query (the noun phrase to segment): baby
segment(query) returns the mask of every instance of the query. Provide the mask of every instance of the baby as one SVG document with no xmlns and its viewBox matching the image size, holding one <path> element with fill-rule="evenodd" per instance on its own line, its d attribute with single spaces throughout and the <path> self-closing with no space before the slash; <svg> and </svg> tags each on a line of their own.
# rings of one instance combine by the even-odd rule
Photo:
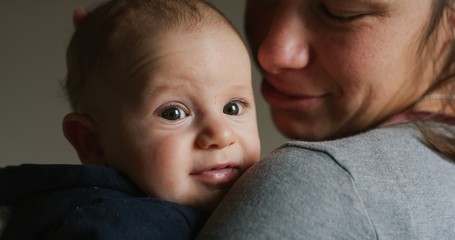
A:
<svg viewBox="0 0 455 240">
<path fill-rule="evenodd" d="M 217 10 L 200 0 L 117 0 L 104 3 L 95 9 L 79 24 L 68 48 L 67 57 L 68 74 L 65 86 L 73 111 L 63 119 L 63 128 L 65 136 L 75 149 L 83 165 L 26 165 L 0 169 L 0 187 L 6 194 L 0 197 L 0 205 L 14 205 L 12 217 L 3 237 L 7 239 L 49 237 L 46 239 L 189 239 L 195 234 L 205 217 L 218 203 L 237 178 L 259 159 L 260 146 L 257 128 L 255 106 L 251 82 L 251 67 L 247 49 L 235 29 Z M 20 187 L 2 188 L 9 181 L 21 181 Z"/>
</svg>

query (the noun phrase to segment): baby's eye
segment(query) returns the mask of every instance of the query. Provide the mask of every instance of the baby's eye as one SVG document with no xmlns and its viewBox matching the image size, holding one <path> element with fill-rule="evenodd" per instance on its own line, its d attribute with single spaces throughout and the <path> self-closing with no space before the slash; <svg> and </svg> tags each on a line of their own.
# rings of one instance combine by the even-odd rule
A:
<svg viewBox="0 0 455 240">
<path fill-rule="evenodd" d="M 174 120 L 179 120 L 184 118 L 188 115 L 186 111 L 184 110 L 179 106 L 172 105 L 163 110 L 160 115 L 161 117 L 166 119 L 169 120 L 176 121 Z"/>
<path fill-rule="evenodd" d="M 223 109 L 223 113 L 227 114 L 228 115 L 238 115 L 242 113 L 243 111 L 244 105 L 245 104 L 240 101 L 237 100 L 233 101 L 232 101 L 226 104 Z"/>
</svg>

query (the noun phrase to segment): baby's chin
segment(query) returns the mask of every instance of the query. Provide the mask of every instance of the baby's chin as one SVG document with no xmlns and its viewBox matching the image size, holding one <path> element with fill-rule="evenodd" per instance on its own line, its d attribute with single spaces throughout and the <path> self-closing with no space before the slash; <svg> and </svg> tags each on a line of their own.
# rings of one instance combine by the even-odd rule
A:
<svg viewBox="0 0 455 240">
<path fill-rule="evenodd" d="M 221 201 L 227 192 L 227 190 L 223 189 L 217 189 L 212 192 L 211 192 L 210 196 L 205 197 L 201 197 L 199 196 L 191 201 L 189 201 L 185 203 L 179 203 L 185 206 L 189 207 L 205 212 L 210 212 L 214 210 L 218 205 Z"/>
</svg>

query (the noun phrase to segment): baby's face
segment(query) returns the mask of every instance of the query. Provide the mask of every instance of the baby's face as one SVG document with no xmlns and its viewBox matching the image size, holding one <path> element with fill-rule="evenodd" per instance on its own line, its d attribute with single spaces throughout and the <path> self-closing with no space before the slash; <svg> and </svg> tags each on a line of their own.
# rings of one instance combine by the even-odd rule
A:
<svg viewBox="0 0 455 240">
<path fill-rule="evenodd" d="M 240 39 L 232 30 L 225 27 L 219 27 L 214 30 L 202 30 L 180 33 L 171 32 L 165 35 L 158 44 L 154 43 L 154 57 L 139 58 L 137 69 L 149 68 L 136 88 L 134 96 L 126 103 L 118 101 L 120 111 L 111 117 L 111 123 L 102 129 L 101 136 L 102 147 L 109 165 L 128 174 L 147 194 L 196 208 L 210 210 L 215 206 L 233 183 L 243 172 L 259 159 L 260 146 L 257 128 L 255 106 L 251 81 L 251 68 L 248 53 Z"/>
</svg>

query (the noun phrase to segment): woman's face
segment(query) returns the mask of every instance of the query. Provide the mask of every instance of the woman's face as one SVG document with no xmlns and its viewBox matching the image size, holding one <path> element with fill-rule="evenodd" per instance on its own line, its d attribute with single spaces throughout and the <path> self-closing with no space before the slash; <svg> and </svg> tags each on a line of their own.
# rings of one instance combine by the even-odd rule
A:
<svg viewBox="0 0 455 240">
<path fill-rule="evenodd" d="M 433 85 L 440 67 L 433 61 L 445 53 L 444 45 L 448 38 L 439 24 L 434 34 L 438 40 L 423 44 L 431 17 L 432 1 L 426 0 L 249 0 L 247 4 L 246 19 L 246 30 L 251 46 L 256 55 L 263 74 L 262 92 L 265 99 L 270 105 L 274 121 L 279 130 L 289 137 L 310 140 L 319 140 L 353 134 L 374 126 L 394 114 L 407 110 Z"/>
</svg>

